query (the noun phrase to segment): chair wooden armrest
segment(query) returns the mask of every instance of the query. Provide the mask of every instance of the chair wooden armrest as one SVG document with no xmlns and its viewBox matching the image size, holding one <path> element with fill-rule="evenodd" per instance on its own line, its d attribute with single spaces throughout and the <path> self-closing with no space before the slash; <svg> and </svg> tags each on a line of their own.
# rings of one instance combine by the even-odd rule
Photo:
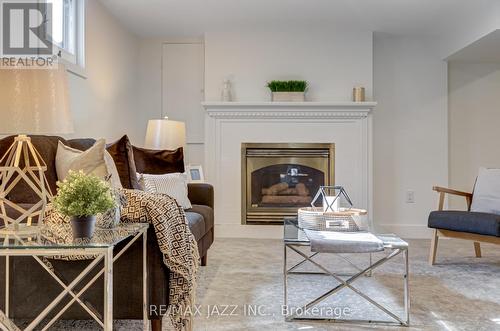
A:
<svg viewBox="0 0 500 331">
<path fill-rule="evenodd" d="M 439 201 L 438 210 L 443 210 L 444 206 L 445 195 L 448 194 L 454 195 L 461 196 L 465 197 L 467 203 L 467 207 L 469 211 L 470 210 L 472 199 L 473 194 L 468 192 L 460 191 L 452 189 L 437 186 L 433 186 L 433 190 L 439 193 Z"/>
<path fill-rule="evenodd" d="M 468 197 L 472 198 L 472 193 L 461 191 L 456 190 L 442 187 L 436 186 L 435 187 L 434 185 L 433 190 L 440 193 L 445 193 L 455 195 Z"/>
</svg>

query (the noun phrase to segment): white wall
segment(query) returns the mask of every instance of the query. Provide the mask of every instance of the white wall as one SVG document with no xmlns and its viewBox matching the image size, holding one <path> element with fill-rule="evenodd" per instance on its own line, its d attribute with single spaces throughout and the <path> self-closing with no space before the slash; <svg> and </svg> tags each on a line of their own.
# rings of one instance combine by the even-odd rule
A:
<svg viewBox="0 0 500 331">
<path fill-rule="evenodd" d="M 208 32 L 205 36 L 205 100 L 219 102 L 223 79 L 229 78 L 232 82 L 234 101 L 267 101 L 271 98 L 265 82 L 275 79 L 305 79 L 311 84 L 306 98 L 316 101 L 351 101 L 353 85 L 366 86 L 368 99 L 371 99 L 372 75 L 372 33 L 368 31 L 360 32 L 338 31 L 326 28 L 319 30 L 304 27 L 293 30 L 282 31 L 277 29 L 261 30 L 254 28 L 250 30 L 231 30 L 220 32 Z"/>
<path fill-rule="evenodd" d="M 500 153 L 498 145 L 500 117 L 500 100 L 498 96 L 500 89 L 500 63 L 459 63 L 451 62 L 449 66 L 449 159 L 450 187 L 471 192 L 480 166 L 500 168 Z M 454 208 L 465 208 L 464 199 L 452 199 L 450 205 Z"/>
<path fill-rule="evenodd" d="M 142 127 L 136 123 L 137 114 L 140 110 L 137 98 L 137 65 L 139 58 L 138 39 L 120 25 L 98 0 L 87 0 L 86 31 L 86 80 L 80 77 L 70 73 L 69 77 L 71 108 L 74 115 L 75 133 L 70 137 L 88 137 L 99 138 L 103 137 L 110 141 L 114 140 L 127 133 L 133 142 L 143 139 Z"/>
<path fill-rule="evenodd" d="M 264 101 L 270 98 L 264 83 L 271 79 L 306 79 L 312 84 L 308 95 L 310 100 L 331 101 L 350 101 L 352 86 L 365 85 L 370 100 L 374 86 L 374 99 L 379 103 L 374 112 L 374 219 L 377 226 L 383 230 L 396 232 L 406 237 L 425 237 L 429 234 L 426 226 L 428 213 L 436 207 L 436 196 L 431 189 L 433 185 L 448 185 L 447 64 L 442 60 L 438 47 L 424 39 L 397 37 L 377 32 L 372 40 L 372 32 L 339 32 L 306 30 L 302 32 L 258 31 L 208 32 L 205 37 L 205 82 L 206 100 L 211 101 L 219 100 L 222 81 L 228 76 L 232 81 L 236 101 Z M 161 52 L 163 39 L 150 39 L 140 41 L 139 97 L 141 110 L 135 127 L 144 132 L 147 119 L 159 117 L 161 106 Z M 412 204 L 405 203 L 406 190 L 414 190 L 416 202 Z M 191 151 L 203 150 L 203 146 L 195 146 Z M 202 153 L 194 152 L 187 157 L 197 157 Z"/>
<path fill-rule="evenodd" d="M 139 45 L 140 62 L 138 65 L 138 92 L 137 94 L 140 105 L 140 112 L 137 113 L 137 121 L 136 126 L 141 134 L 137 141 L 137 145 L 143 145 L 147 122 L 150 119 L 157 119 L 166 116 L 173 120 L 182 120 L 161 109 L 163 101 L 162 96 L 163 91 L 162 84 L 162 68 L 163 46 L 166 43 L 198 43 L 204 41 L 199 38 L 184 38 L 180 39 L 166 38 L 146 38 L 140 40 Z M 186 163 L 197 164 L 204 164 L 204 152 L 203 144 L 187 142 L 185 159 Z M 203 117 L 199 119 L 203 124 Z"/>
<path fill-rule="evenodd" d="M 336 33 L 329 30 L 319 30 L 303 29 L 298 32 L 290 31 L 260 31 L 254 28 L 250 31 L 210 32 L 205 35 L 205 100 L 219 101 L 223 80 L 227 77 L 232 79 L 235 99 L 240 100 L 267 101 L 270 97 L 265 84 L 270 79 L 305 79 L 312 83 L 308 95 L 309 100 L 330 101 L 350 101 L 353 85 L 364 85 L 367 90 L 367 97 L 371 99 L 372 81 L 372 33 L 368 31 L 362 32 L 348 32 L 344 31 Z M 148 119 L 160 117 L 162 104 L 162 47 L 163 43 L 188 42 L 201 42 L 199 38 L 179 39 L 163 38 L 140 39 L 139 52 L 140 56 L 138 85 L 140 109 L 135 127 L 140 131 L 145 133 L 146 124 Z M 203 164 L 203 144 L 188 144 L 186 154 L 187 163 Z M 200 117 L 200 123 L 205 119 Z"/>
<path fill-rule="evenodd" d="M 436 209 L 437 197 L 432 190 L 433 185 L 447 185 L 448 155 L 447 140 L 447 66 L 438 53 L 425 40 L 397 37 L 381 33 L 374 33 L 374 97 L 378 104 L 374 113 L 374 219 L 378 228 L 395 232 L 406 237 L 425 237 L 428 232 L 426 224 L 429 211 Z M 405 203 L 405 194 L 406 190 L 414 190 L 416 202 L 411 204 Z"/>
</svg>

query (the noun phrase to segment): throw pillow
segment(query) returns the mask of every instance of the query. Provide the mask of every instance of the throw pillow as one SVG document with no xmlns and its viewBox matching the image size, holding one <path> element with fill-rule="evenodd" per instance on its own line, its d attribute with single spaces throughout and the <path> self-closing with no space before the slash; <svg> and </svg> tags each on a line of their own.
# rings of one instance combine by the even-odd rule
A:
<svg viewBox="0 0 500 331">
<path fill-rule="evenodd" d="M 471 211 L 476 212 L 480 212 L 496 214 L 500 214 L 500 169 L 489 169 L 482 167 L 479 172 L 474 189 L 473 199 L 472 200 Z"/>
<path fill-rule="evenodd" d="M 183 173 L 175 173 L 159 175 L 151 174 L 142 174 L 138 173 L 139 182 L 145 191 L 151 193 L 158 193 L 165 194 L 175 199 L 180 206 L 184 209 L 190 209 L 192 206 L 188 196 L 188 186 L 187 188 L 188 180 L 187 175 Z"/>
<path fill-rule="evenodd" d="M 156 174 L 179 173 L 184 173 L 185 169 L 184 168 L 183 149 L 179 148 L 175 150 L 150 150 L 133 146 L 133 152 L 135 163 L 137 173 Z"/>
<path fill-rule="evenodd" d="M 59 180 L 64 180 L 68 174 L 70 170 L 81 170 L 87 174 L 93 174 L 102 178 L 106 178 L 111 175 L 110 181 L 113 188 L 122 188 L 118 173 L 112 157 L 105 149 L 105 143 L 104 138 L 96 142 L 92 147 L 85 151 L 74 149 L 65 145 L 59 140 L 55 162 L 57 175 Z"/>
<path fill-rule="evenodd" d="M 113 143 L 107 145 L 107 150 L 110 154 L 115 162 L 122 186 L 128 189 L 141 189 L 136 174 L 136 168 L 134 158 L 133 149 L 131 144 L 127 135 L 125 135 L 117 141 Z"/>
</svg>

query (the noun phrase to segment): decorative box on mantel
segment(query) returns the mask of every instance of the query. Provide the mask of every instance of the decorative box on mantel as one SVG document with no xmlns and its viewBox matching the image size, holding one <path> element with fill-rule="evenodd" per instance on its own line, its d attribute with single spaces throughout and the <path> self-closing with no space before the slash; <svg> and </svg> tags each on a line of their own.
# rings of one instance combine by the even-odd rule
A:
<svg viewBox="0 0 500 331">
<path fill-rule="evenodd" d="M 305 92 L 272 92 L 272 101 L 275 102 L 304 102 L 305 100 Z"/>
<path fill-rule="evenodd" d="M 241 214 L 242 210 L 241 191 L 242 167 L 241 163 L 242 143 L 335 143 L 335 185 L 348 186 L 351 199 L 356 206 L 367 210 L 370 218 L 372 210 L 372 124 L 371 113 L 377 102 L 202 102 L 206 112 L 205 121 L 205 178 L 215 186 L 215 224 L 217 236 L 225 237 L 282 238 L 282 226 L 272 225 L 249 225 L 241 224 Z"/>
</svg>

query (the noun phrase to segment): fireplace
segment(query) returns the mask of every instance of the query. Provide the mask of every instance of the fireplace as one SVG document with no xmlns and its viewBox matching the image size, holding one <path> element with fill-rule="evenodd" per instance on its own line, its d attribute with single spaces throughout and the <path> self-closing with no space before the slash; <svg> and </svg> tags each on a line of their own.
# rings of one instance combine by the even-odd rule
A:
<svg viewBox="0 0 500 331">
<path fill-rule="evenodd" d="M 283 217 L 297 214 L 297 209 L 301 207 L 310 206 L 315 194 L 321 185 L 334 185 L 334 144 L 314 143 L 281 143 L 277 144 L 269 143 L 242 143 L 242 224 L 279 224 L 283 222 Z"/>
</svg>

